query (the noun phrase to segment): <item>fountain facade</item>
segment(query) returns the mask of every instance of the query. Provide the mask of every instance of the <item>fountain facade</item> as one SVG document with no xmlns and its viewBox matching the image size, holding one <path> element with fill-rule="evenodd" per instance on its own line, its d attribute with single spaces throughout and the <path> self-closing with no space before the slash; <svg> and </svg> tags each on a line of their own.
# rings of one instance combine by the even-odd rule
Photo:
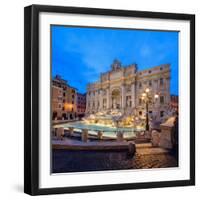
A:
<svg viewBox="0 0 200 200">
<path fill-rule="evenodd" d="M 110 70 L 106 72 L 99 75 L 99 80 L 95 82 L 87 84 L 86 110 L 86 114 L 95 114 L 100 111 L 101 112 L 109 112 L 114 109 L 114 110 L 118 110 L 123 114 L 130 110 L 135 115 L 139 115 L 145 117 L 146 114 L 145 107 L 141 102 L 141 96 L 144 92 L 145 88 L 148 87 L 152 96 L 158 94 L 161 100 L 156 102 L 155 104 L 149 104 L 149 111 L 157 116 L 162 119 L 166 114 L 168 110 L 168 106 L 170 102 L 170 65 L 166 64 L 153 67 L 146 70 L 140 71 L 137 70 L 137 64 L 132 64 L 128 66 L 122 66 L 119 60 L 114 60 Z"/>
</svg>

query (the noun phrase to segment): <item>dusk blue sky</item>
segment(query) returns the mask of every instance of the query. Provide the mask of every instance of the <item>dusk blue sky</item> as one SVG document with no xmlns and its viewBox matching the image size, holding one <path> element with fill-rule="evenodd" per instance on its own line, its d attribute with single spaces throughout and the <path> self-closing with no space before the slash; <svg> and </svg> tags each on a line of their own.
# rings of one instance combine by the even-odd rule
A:
<svg viewBox="0 0 200 200">
<path fill-rule="evenodd" d="M 83 93 L 86 92 L 86 87 L 87 83 L 96 81 L 99 79 L 100 73 L 108 71 L 114 59 L 117 59 L 121 61 L 123 65 L 128 65 L 134 63 L 138 64 L 138 70 L 141 70 L 167 63 L 171 64 L 171 78 L 170 93 L 178 95 L 178 32 L 157 31 L 117 29 L 91 28 L 77 27 L 55 26 L 51 26 L 52 36 L 52 74 L 53 78 L 57 74 L 62 76 L 63 79 L 67 80 L 70 85 L 78 89 L 78 91 Z"/>
</svg>

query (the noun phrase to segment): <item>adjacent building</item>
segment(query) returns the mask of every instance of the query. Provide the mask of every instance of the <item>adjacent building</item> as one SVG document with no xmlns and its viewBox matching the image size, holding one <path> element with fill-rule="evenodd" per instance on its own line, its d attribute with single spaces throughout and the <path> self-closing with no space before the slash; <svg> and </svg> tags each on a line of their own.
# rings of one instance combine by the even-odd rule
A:
<svg viewBox="0 0 200 200">
<path fill-rule="evenodd" d="M 170 98 L 170 105 L 173 110 L 177 112 L 178 112 L 178 96 L 176 95 L 171 95 Z"/>
<path fill-rule="evenodd" d="M 84 117 L 86 108 L 86 94 L 77 93 L 77 116 L 80 118 Z"/>
<path fill-rule="evenodd" d="M 149 92 L 152 97 L 152 101 L 149 105 L 149 113 L 153 114 L 160 118 L 164 117 L 165 113 L 169 107 L 170 101 L 170 64 L 165 64 L 161 65 L 144 70 L 140 71 L 137 70 L 137 64 L 132 64 L 128 66 L 122 66 L 121 62 L 115 59 L 109 71 L 101 74 L 98 82 L 88 84 L 87 88 L 87 92 L 86 113 L 88 114 L 100 112 L 109 112 L 113 110 L 118 110 L 124 114 L 126 113 L 133 114 L 139 116 L 145 116 L 146 108 L 142 100 L 142 94 L 147 87 L 151 91 Z M 154 95 L 158 95 L 160 97 L 156 100 L 154 100 Z"/>
<path fill-rule="evenodd" d="M 76 118 L 77 116 L 77 103 L 76 105 L 77 99 L 77 92 L 76 88 L 72 87 L 68 84 L 66 80 L 62 79 L 61 77 L 57 75 L 52 81 L 52 119 L 67 120 L 71 120 Z"/>
</svg>

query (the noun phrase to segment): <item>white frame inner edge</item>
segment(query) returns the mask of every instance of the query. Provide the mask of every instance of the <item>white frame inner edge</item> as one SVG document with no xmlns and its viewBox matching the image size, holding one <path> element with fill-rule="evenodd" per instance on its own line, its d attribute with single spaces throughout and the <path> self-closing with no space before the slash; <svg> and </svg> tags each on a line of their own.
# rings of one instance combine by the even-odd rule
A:
<svg viewBox="0 0 200 200">
<path fill-rule="evenodd" d="M 94 15 L 72 14 L 49 13 L 43 12 L 39 14 L 39 79 L 40 84 L 39 91 L 39 120 L 39 173 L 39 188 L 49 188 L 62 187 L 79 186 L 96 185 L 113 184 L 130 183 L 153 182 L 179 180 L 188 180 L 190 177 L 190 115 L 190 58 L 190 23 L 186 20 L 177 20 L 155 19 L 147 18 L 125 17 L 104 16 Z M 50 173 L 50 152 L 51 148 L 50 143 L 50 75 L 50 24 L 65 25 L 106 27 L 110 27 L 139 29 L 168 30 L 179 31 L 179 103 L 179 167 L 173 168 L 151 169 L 143 169 L 102 171 L 53 174 Z"/>
</svg>

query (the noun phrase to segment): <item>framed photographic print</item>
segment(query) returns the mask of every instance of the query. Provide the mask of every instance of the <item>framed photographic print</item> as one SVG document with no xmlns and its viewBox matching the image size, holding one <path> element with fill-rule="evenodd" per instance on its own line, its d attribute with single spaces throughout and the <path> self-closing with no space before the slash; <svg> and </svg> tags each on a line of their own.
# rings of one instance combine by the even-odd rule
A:
<svg viewBox="0 0 200 200">
<path fill-rule="evenodd" d="M 33 195 L 100 191 L 164 187 L 194 185 L 195 181 L 195 16 L 190 14 L 181 14 L 88 8 L 33 5 L 25 8 L 25 26 L 24 30 L 25 38 L 25 75 L 24 160 L 24 192 Z"/>
</svg>

